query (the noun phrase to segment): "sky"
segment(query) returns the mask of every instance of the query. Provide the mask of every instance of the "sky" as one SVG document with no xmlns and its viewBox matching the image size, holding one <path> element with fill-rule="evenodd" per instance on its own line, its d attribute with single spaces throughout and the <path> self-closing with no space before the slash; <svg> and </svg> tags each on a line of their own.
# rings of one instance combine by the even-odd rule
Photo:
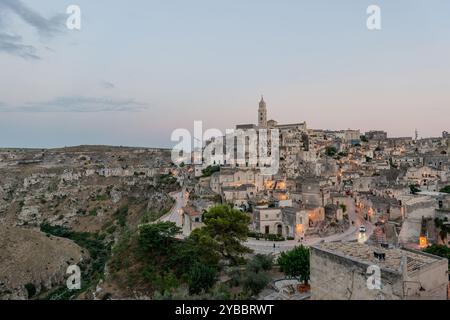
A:
<svg viewBox="0 0 450 320">
<path fill-rule="evenodd" d="M 390 136 L 413 136 L 416 127 L 421 137 L 438 136 L 445 130 L 450 131 L 450 1 L 446 0 L 340 0 L 225 0 L 136 0 L 130 1 L 108 0 L 0 0 L 0 147 L 55 147 L 86 144 L 100 144 L 157 147 L 170 147 L 177 143 L 170 140 L 173 130 L 184 127 L 193 133 L 194 120 L 203 121 L 203 128 L 231 129 L 238 123 L 256 123 L 258 103 L 262 93 L 267 104 L 268 118 L 283 123 L 306 122 L 309 128 L 337 129 L 386 130 Z M 381 30 L 369 31 L 366 26 L 368 5 L 378 5 L 381 10 Z M 66 27 L 67 7 L 75 4 L 81 8 L 81 30 L 70 30 Z"/>
</svg>

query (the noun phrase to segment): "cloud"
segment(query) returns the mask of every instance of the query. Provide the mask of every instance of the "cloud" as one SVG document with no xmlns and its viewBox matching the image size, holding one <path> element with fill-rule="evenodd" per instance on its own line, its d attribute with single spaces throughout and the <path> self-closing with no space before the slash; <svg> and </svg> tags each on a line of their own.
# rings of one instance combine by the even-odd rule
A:
<svg viewBox="0 0 450 320">
<path fill-rule="evenodd" d="M 121 99 L 105 98 L 87 97 L 74 96 L 70 97 L 59 97 L 46 102 L 32 102 L 21 105 L 10 107 L 0 104 L 0 112 L 24 112 L 26 113 L 61 112 L 86 113 L 91 112 L 133 112 L 146 110 L 148 107 L 146 104 L 138 102 L 133 99 Z"/>
<path fill-rule="evenodd" d="M 36 11 L 28 7 L 21 0 L 0 0 L 0 26 L 4 31 L 6 28 L 4 18 L 8 14 L 12 14 L 18 17 L 27 24 L 33 28 L 44 38 L 51 38 L 62 32 L 64 24 L 63 24 L 65 16 L 62 14 L 56 15 L 50 18 L 45 18 Z M 21 36 L 11 33 L 3 32 L 0 33 L 0 52 L 4 52 L 8 54 L 18 56 L 25 59 L 39 60 L 40 58 L 37 53 L 37 49 L 33 45 L 24 43 Z"/>
<path fill-rule="evenodd" d="M 114 89 L 115 87 L 116 86 L 112 83 L 107 81 L 103 81 L 102 84 L 103 87 L 107 89 Z"/>
<path fill-rule="evenodd" d="M 57 15 L 50 18 L 46 18 L 41 15 L 36 11 L 26 6 L 22 1 L 18 0 L 0 0 L 0 10 L 7 9 L 16 15 L 20 18 L 25 22 L 36 29 L 41 35 L 51 37 L 62 31 L 62 28 L 64 19 L 64 15 L 62 14 Z"/>
<path fill-rule="evenodd" d="M 0 33 L 0 52 L 5 52 L 9 54 L 21 57 L 25 59 L 39 60 L 40 58 L 36 53 L 36 48 L 30 45 L 26 45 L 22 43 L 22 37 L 15 35 L 8 34 L 4 33 Z"/>
</svg>

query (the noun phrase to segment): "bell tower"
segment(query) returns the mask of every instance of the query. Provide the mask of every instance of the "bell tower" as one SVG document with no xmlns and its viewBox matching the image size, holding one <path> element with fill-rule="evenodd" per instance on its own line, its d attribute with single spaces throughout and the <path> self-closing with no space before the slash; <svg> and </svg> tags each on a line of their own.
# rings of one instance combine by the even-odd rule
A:
<svg viewBox="0 0 450 320">
<path fill-rule="evenodd" d="M 259 102 L 258 115 L 258 127 L 262 128 L 266 128 L 267 126 L 267 113 L 266 104 L 263 98 L 263 96 L 261 96 L 261 101 Z"/>
</svg>

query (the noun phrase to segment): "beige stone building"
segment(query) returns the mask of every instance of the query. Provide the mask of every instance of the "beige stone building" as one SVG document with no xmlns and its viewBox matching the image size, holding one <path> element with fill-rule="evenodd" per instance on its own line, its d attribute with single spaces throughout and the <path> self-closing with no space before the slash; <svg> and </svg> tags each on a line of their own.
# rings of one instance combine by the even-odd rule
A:
<svg viewBox="0 0 450 320">
<path fill-rule="evenodd" d="M 448 263 L 447 259 L 416 251 L 404 249 L 385 249 L 355 242 L 336 242 L 332 243 L 323 243 L 310 248 L 310 271 L 311 299 L 316 300 L 447 300 L 448 276 Z M 374 285 L 374 270 L 379 267 L 379 286 Z"/>
<path fill-rule="evenodd" d="M 253 214 L 254 220 L 253 230 L 263 234 L 277 234 L 281 236 L 299 239 L 305 236 L 306 231 L 317 223 L 325 219 L 325 209 L 322 207 L 307 208 L 289 207 L 284 207 L 270 208 L 269 207 L 256 207 Z"/>
</svg>

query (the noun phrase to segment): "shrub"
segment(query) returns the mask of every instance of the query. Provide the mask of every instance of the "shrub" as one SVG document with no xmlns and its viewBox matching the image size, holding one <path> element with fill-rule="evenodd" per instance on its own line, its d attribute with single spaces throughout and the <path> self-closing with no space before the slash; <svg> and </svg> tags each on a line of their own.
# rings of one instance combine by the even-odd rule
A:
<svg viewBox="0 0 450 320">
<path fill-rule="evenodd" d="M 243 284 L 245 289 L 251 291 L 252 295 L 256 295 L 260 293 L 269 283 L 270 281 L 270 277 L 265 273 L 260 272 L 260 273 L 251 272 L 247 272 L 244 279 Z"/>
<path fill-rule="evenodd" d="M 333 146 L 328 146 L 327 148 L 326 146 L 325 154 L 328 156 L 332 157 L 336 155 L 337 151 L 337 149 Z"/>
<path fill-rule="evenodd" d="M 202 291 L 206 291 L 213 286 L 216 280 L 217 270 L 213 267 L 198 263 L 191 266 L 189 271 L 187 275 L 188 279 L 189 291 L 190 294 L 198 294 L 202 292 Z"/>
<path fill-rule="evenodd" d="M 282 272 L 284 272 L 286 276 L 296 278 L 301 281 L 307 284 L 309 279 L 310 273 L 309 249 L 302 245 L 291 250 L 286 252 L 282 252 L 278 259 L 278 263 Z"/>
<path fill-rule="evenodd" d="M 252 259 L 248 261 L 247 265 L 247 269 L 253 272 L 257 273 L 261 271 L 267 271 L 271 269 L 273 264 L 273 255 L 256 254 Z"/>
<path fill-rule="evenodd" d="M 445 193 L 449 193 L 450 195 L 450 185 L 445 187 L 441 189 L 440 188 L 440 192 Z"/>
<path fill-rule="evenodd" d="M 214 173 L 220 171 L 220 166 L 218 165 L 214 166 L 209 166 L 202 170 L 203 177 L 208 177 L 212 175 Z"/>
<path fill-rule="evenodd" d="M 32 298 L 36 293 L 37 291 L 35 285 L 31 283 L 27 283 L 26 285 L 25 283 L 25 288 L 27 292 L 28 296 L 28 299 Z"/>
<path fill-rule="evenodd" d="M 126 225 L 127 218 L 128 214 L 128 206 L 126 206 L 119 208 L 113 215 L 117 220 L 119 225 L 123 227 Z"/>
</svg>

